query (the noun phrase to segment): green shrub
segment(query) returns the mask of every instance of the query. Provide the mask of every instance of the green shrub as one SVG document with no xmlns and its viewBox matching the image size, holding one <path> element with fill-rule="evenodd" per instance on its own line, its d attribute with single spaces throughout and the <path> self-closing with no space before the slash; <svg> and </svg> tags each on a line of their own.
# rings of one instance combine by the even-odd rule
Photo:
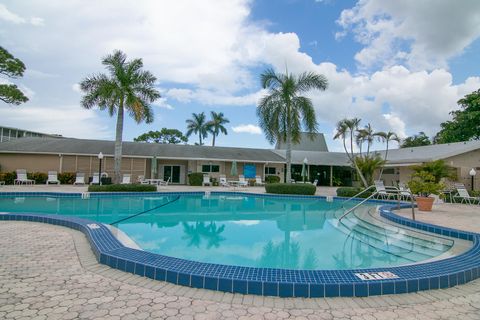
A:
<svg viewBox="0 0 480 320">
<path fill-rule="evenodd" d="M 280 181 L 280 177 L 279 177 L 275 175 L 267 175 L 269 176 L 265 176 L 265 183 L 269 184 L 272 183 L 279 183 Z"/>
<path fill-rule="evenodd" d="M 157 191 L 157 187 L 155 185 L 139 184 L 112 184 L 108 185 L 91 185 L 88 187 L 88 191 L 91 192 L 148 192 Z"/>
<path fill-rule="evenodd" d="M 189 184 L 189 185 L 194 186 L 202 186 L 203 178 L 203 173 L 199 172 L 194 172 L 196 173 L 192 173 L 188 174 Z"/>
<path fill-rule="evenodd" d="M 16 172 L 3 172 L 1 173 L 0 174 L 0 181 L 5 181 L 5 184 L 8 185 L 13 185 L 16 178 Z"/>
<path fill-rule="evenodd" d="M 287 194 L 310 195 L 314 195 L 316 191 L 316 187 L 311 184 L 305 184 L 301 183 L 297 184 L 275 183 L 270 183 L 265 185 L 266 193 L 283 194 Z"/>
<path fill-rule="evenodd" d="M 338 187 L 336 191 L 337 196 L 341 197 L 345 197 L 349 198 L 354 196 L 361 192 L 365 188 L 355 187 Z M 362 198 L 366 198 L 372 195 L 372 191 L 368 191 L 357 197 Z"/>
<path fill-rule="evenodd" d="M 36 184 L 45 184 L 48 178 L 48 176 L 46 173 L 40 172 L 33 172 L 31 173 L 27 173 L 27 178 L 30 179 L 34 180 Z"/>
<path fill-rule="evenodd" d="M 73 184 L 75 181 L 76 177 L 76 173 L 70 172 L 64 172 L 58 174 L 58 179 L 60 182 L 60 184 Z"/>
</svg>

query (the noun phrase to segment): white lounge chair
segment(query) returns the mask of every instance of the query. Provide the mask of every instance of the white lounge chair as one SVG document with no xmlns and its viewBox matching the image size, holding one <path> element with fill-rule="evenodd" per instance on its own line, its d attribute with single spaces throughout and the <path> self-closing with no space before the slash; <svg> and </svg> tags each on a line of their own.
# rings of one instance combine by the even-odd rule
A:
<svg viewBox="0 0 480 320">
<path fill-rule="evenodd" d="M 239 175 L 239 181 L 238 185 L 241 187 L 246 187 L 248 186 L 248 182 L 243 175 Z"/>
<path fill-rule="evenodd" d="M 129 174 L 123 174 L 122 180 L 121 184 L 131 184 L 131 175 Z"/>
<path fill-rule="evenodd" d="M 209 175 L 205 175 L 207 174 L 203 175 L 203 179 L 202 186 L 208 185 L 211 186 L 210 178 Z"/>
<path fill-rule="evenodd" d="M 17 175 L 17 179 L 14 180 L 14 184 L 19 184 L 17 185 L 24 184 L 31 184 L 29 185 L 35 184 L 35 181 L 27 178 L 27 173 L 25 169 L 17 169 L 16 171 Z"/>
<path fill-rule="evenodd" d="M 476 202 L 480 203 L 480 197 L 478 197 L 470 196 L 464 184 L 458 183 L 457 182 L 454 186 L 457 191 L 458 195 L 454 196 L 453 195 L 454 202 L 456 198 L 460 198 L 462 204 L 465 203 L 472 204 Z"/>
<path fill-rule="evenodd" d="M 74 183 L 74 185 L 76 185 L 80 184 L 85 185 L 85 174 L 83 173 L 77 173 L 76 175 L 76 179 Z"/>
<path fill-rule="evenodd" d="M 93 173 L 92 182 L 91 180 L 90 185 L 96 184 L 100 184 L 100 177 L 98 173 Z"/>
<path fill-rule="evenodd" d="M 227 181 L 226 176 L 222 175 L 219 178 L 219 182 L 220 186 L 225 187 L 230 187 L 230 185 Z"/>
<path fill-rule="evenodd" d="M 168 186 L 168 185 L 170 181 L 171 177 L 168 177 L 167 181 L 161 180 L 158 182 L 158 186 Z"/>
<path fill-rule="evenodd" d="M 392 192 L 388 192 L 387 188 L 384 185 L 383 181 L 379 180 L 374 181 L 374 182 L 377 194 L 379 197 L 385 200 L 386 199 L 390 199 L 391 197 L 395 197 L 397 194 L 397 192 L 393 193 Z M 391 190 L 396 189 L 394 190 L 398 190 L 397 188 L 393 187 L 387 187 Z"/>
<path fill-rule="evenodd" d="M 53 183 L 51 184 L 55 184 L 60 185 L 60 181 L 58 180 L 58 176 L 56 171 L 48 171 L 48 178 L 46 182 L 47 185 Z"/>
<path fill-rule="evenodd" d="M 266 184 L 262 181 L 261 176 L 256 176 L 255 179 L 255 185 L 258 186 L 262 186 Z"/>
<path fill-rule="evenodd" d="M 312 183 L 312 185 L 317 186 L 318 182 L 318 179 L 315 179 Z"/>
<path fill-rule="evenodd" d="M 403 184 L 399 184 L 400 198 L 403 200 L 407 200 L 411 198 L 412 196 L 411 190 Z"/>
</svg>

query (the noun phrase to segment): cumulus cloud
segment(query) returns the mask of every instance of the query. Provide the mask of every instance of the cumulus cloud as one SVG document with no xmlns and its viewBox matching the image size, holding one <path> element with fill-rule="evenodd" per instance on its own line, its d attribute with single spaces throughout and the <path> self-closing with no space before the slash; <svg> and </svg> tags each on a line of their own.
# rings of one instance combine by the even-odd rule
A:
<svg viewBox="0 0 480 320">
<path fill-rule="evenodd" d="M 59 0 L 32 2 L 5 0 L 3 8 L 9 8 L 11 12 L 24 12 L 26 16 L 41 16 L 47 21 L 42 28 L 18 28 L 14 22 L 1 25 L 5 30 L 3 35 L 11 50 L 29 62 L 27 70 L 43 70 L 25 73 L 25 85 L 35 90 L 35 106 L 30 102 L 24 105 L 31 109 L 44 109 L 45 113 L 68 106 L 78 105 L 78 82 L 87 75 L 104 70 L 100 58 L 116 49 L 123 49 L 129 57 L 142 57 L 146 69 L 154 73 L 161 84 L 168 82 L 168 88 L 162 90 L 162 99 L 155 106 L 171 109 L 175 102 L 215 106 L 255 106 L 265 91 L 261 90 L 257 70 L 267 64 L 282 72 L 287 64 L 290 72 L 314 71 L 325 75 L 330 82 L 327 91 L 311 93 L 320 123 L 330 129 L 340 118 L 356 116 L 370 122 L 379 130 L 394 130 L 405 136 L 421 130 L 433 135 L 438 129 L 439 123 L 449 118 L 448 112 L 457 107 L 456 100 L 480 86 L 480 78 L 472 77 L 459 84 L 453 84 L 452 76 L 445 66 L 448 58 L 458 54 L 478 36 L 478 1 L 465 0 L 459 6 L 447 5 L 445 0 L 420 2 L 409 0 L 399 2 L 371 0 L 362 0 L 353 8 L 344 11 L 339 19 L 340 33 L 354 32 L 357 39 L 365 48 L 356 55 L 361 66 L 371 66 L 380 60 L 382 66 L 376 72 L 368 71 L 360 74 L 338 69 L 334 63 L 328 62 L 315 63 L 309 55 L 301 51 L 300 38 L 294 33 L 272 33 L 250 18 L 251 0 L 224 1 L 208 0 L 198 2 L 185 0 L 163 1 L 146 0 L 139 3 L 108 0 L 87 4 L 80 0 L 63 1 Z M 82 130 L 94 132 L 93 124 L 104 128 L 103 120 L 94 113 L 88 113 L 95 121 L 83 114 L 77 122 Z M 261 133 L 258 127 L 249 124 L 235 127 L 242 132 Z M 52 128 L 60 123 L 47 117 L 41 119 Z M 7 15 L 0 5 L 0 19 L 19 19 Z M 37 80 L 54 74 L 46 82 Z M 456 24 L 446 24 L 447 20 Z M 420 69 L 426 65 L 427 71 Z"/>
<path fill-rule="evenodd" d="M 261 134 L 262 132 L 261 128 L 255 125 L 251 124 L 242 124 L 231 128 L 233 131 L 237 133 L 242 133 L 257 134 Z"/>
<path fill-rule="evenodd" d="M 339 39 L 348 32 L 352 32 L 355 36 L 356 40 L 365 47 L 354 56 L 359 64 L 365 68 L 389 66 L 401 63 L 415 70 L 441 68 L 447 68 L 447 60 L 459 54 L 480 35 L 480 2 L 476 0 L 464 0 L 455 4 L 448 0 L 430 0 L 418 1 L 414 0 L 394 1 L 372 0 L 361 0 L 353 8 L 344 10 L 337 22 L 344 29 L 336 34 Z"/>
<path fill-rule="evenodd" d="M 28 128 L 29 130 L 55 134 L 60 134 L 67 137 L 101 139 L 112 139 L 112 131 L 107 128 L 97 116 L 93 110 L 88 110 L 80 108 L 76 105 L 71 105 L 60 107 L 52 107 L 48 106 L 38 107 L 31 105 L 23 105 L 20 107 L 2 107 L 2 123 L 7 126 L 22 128 Z"/>
</svg>

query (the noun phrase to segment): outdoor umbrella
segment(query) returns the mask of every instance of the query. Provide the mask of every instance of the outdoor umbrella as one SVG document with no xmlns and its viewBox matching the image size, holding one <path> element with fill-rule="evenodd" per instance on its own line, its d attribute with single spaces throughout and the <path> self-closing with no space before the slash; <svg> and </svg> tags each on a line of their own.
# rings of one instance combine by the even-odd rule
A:
<svg viewBox="0 0 480 320">
<path fill-rule="evenodd" d="M 151 178 L 154 179 L 156 178 L 157 174 L 157 160 L 156 156 L 153 156 L 152 160 L 151 171 Z"/>
<path fill-rule="evenodd" d="M 232 175 L 230 176 L 237 176 L 238 174 L 237 166 L 237 162 L 234 160 L 232 163 L 231 170 L 230 174 Z"/>
<path fill-rule="evenodd" d="M 304 183 L 308 174 L 306 166 L 308 161 L 307 161 L 306 157 L 303 162 L 302 167 L 301 176 L 303 177 L 303 181 Z"/>
</svg>

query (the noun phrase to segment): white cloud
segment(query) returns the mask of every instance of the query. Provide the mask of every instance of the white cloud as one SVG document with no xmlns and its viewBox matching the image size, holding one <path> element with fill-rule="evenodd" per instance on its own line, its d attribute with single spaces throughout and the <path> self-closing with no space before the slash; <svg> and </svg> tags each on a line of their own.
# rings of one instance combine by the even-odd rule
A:
<svg viewBox="0 0 480 320">
<path fill-rule="evenodd" d="M 72 85 L 72 90 L 77 93 L 81 93 L 82 91 L 79 83 L 76 83 Z"/>
<path fill-rule="evenodd" d="M 83 109 L 76 105 L 71 105 L 60 107 L 43 107 L 35 106 L 29 105 L 2 107 L 2 123 L 7 126 L 22 128 L 28 128 L 29 130 L 55 134 L 60 134 L 67 137 L 102 139 L 112 138 L 112 132 L 102 122 L 96 115 L 95 111 Z"/>
<path fill-rule="evenodd" d="M 255 125 L 251 124 L 242 124 L 231 128 L 233 131 L 237 133 L 241 133 L 258 134 L 262 134 L 262 132 L 261 128 Z"/>
<path fill-rule="evenodd" d="M 469 45 L 480 36 L 480 1 L 474 0 L 465 0 L 453 3 L 449 0 L 425 0 L 421 1 L 413 0 L 394 1 L 372 0 L 363 0 L 358 2 L 354 8 L 344 10 L 337 22 L 344 29 L 337 34 L 337 38 L 345 35 L 347 31 L 351 31 L 355 37 L 365 47 L 354 56 L 361 66 L 368 68 L 394 65 L 400 63 L 404 64 L 415 70 L 419 70 L 425 68 L 431 70 L 438 67 L 446 68 L 448 59 L 460 54 Z"/>
<path fill-rule="evenodd" d="M 73 85 L 89 74 L 104 71 L 100 58 L 116 49 L 123 49 L 130 58 L 142 57 L 146 69 L 152 71 L 161 83 L 168 81 L 170 89 L 162 91 L 162 99 L 156 106 L 170 109 L 175 102 L 220 106 L 255 106 L 265 91 L 260 90 L 257 71 L 263 65 L 271 65 L 277 70 L 284 71 L 287 64 L 290 72 L 314 71 L 326 75 L 330 83 L 327 91 L 310 93 L 320 122 L 330 128 L 341 118 L 356 116 L 373 125 L 379 130 L 394 130 L 407 135 L 423 130 L 432 135 L 438 130 L 439 124 L 449 118 L 448 112 L 457 107 L 456 100 L 480 86 L 480 78 L 473 77 L 460 84 L 452 84 L 452 75 L 444 67 L 446 59 L 459 53 L 478 36 L 478 24 L 472 27 L 480 10 L 474 10 L 479 2 L 466 0 L 460 5 L 446 5 L 446 1 L 431 2 L 362 0 L 355 8 L 343 12 L 339 22 L 344 28 L 340 33 L 357 29 L 356 38 L 366 47 L 356 56 L 365 67 L 380 60 L 382 67 L 375 73 L 353 74 L 345 70 L 339 70 L 334 63 L 315 63 L 310 56 L 301 51 L 299 37 L 294 33 L 272 33 L 250 19 L 250 0 L 237 0 L 221 2 L 214 0 L 195 2 L 185 0 L 167 1 L 118 2 L 113 0 L 100 1 L 87 5 L 81 0 L 56 0 L 33 2 L 4 0 L 12 12 L 21 12 L 28 16 L 41 16 L 47 21 L 42 28 L 20 28 L 12 24 L 1 25 L 6 30 L 2 35 L 9 44 L 9 50 L 28 61 L 27 70 L 47 70 L 51 76 L 46 82 L 37 80 L 47 75 L 27 71 L 24 84 L 35 90 L 35 106 L 28 103 L 20 108 L 39 108 L 46 114 L 64 109 L 64 105 L 78 105 L 78 85 Z M 78 121 L 79 135 L 103 130 L 104 126 L 97 113 L 89 113 Z M 262 133 L 256 125 L 243 125 L 240 132 Z M 55 127 L 63 122 L 43 116 L 44 126 Z M 430 57 L 428 72 L 419 70 Z M 452 17 L 445 18 L 446 7 L 452 11 Z M 5 20 L 5 15 L 0 4 L 0 19 Z M 61 129 L 71 133 L 74 128 Z M 455 21 L 454 25 L 444 21 Z"/>
<path fill-rule="evenodd" d="M 5 5 L 1 4 L 0 5 L 0 20 L 2 20 L 16 24 L 22 24 L 29 23 L 35 26 L 40 26 L 44 25 L 44 20 L 41 18 L 37 17 L 33 17 L 29 19 L 27 19 L 16 14 L 10 11 Z"/>
<path fill-rule="evenodd" d="M 168 103 L 167 104 L 167 99 L 162 97 L 158 99 L 153 105 L 157 107 L 169 110 L 173 110 L 175 108 Z"/>
</svg>

